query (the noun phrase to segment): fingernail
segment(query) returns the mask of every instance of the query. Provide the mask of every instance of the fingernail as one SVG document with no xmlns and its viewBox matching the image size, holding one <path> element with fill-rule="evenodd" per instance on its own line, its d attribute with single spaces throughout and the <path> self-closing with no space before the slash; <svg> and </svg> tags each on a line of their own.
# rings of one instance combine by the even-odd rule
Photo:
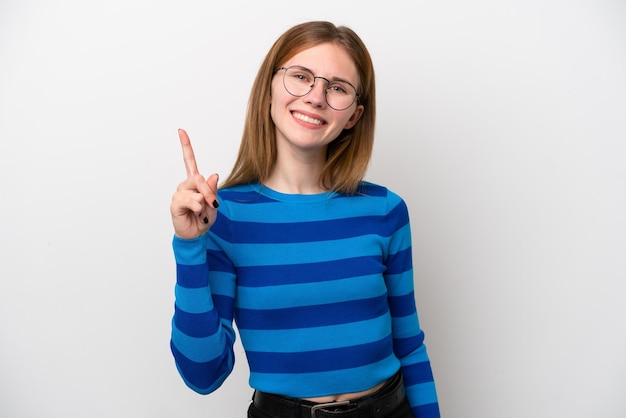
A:
<svg viewBox="0 0 626 418">
<path fill-rule="evenodd" d="M 205 216 L 203 220 L 204 223 L 207 224 L 209 223 L 209 221 L 208 217 Z"/>
<path fill-rule="evenodd" d="M 219 206 L 219 202 L 216 200 L 215 199 L 212 203 L 213 206 L 216 210 Z"/>
</svg>

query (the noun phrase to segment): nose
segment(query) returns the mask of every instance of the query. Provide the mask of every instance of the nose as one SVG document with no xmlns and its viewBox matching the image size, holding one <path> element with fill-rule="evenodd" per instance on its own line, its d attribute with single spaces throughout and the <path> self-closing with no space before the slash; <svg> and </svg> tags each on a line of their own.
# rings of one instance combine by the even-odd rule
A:
<svg viewBox="0 0 626 418">
<path fill-rule="evenodd" d="M 314 80 L 313 86 L 309 93 L 305 97 L 305 101 L 316 107 L 322 107 L 326 105 L 326 89 L 329 81 L 322 77 L 316 76 Z M 318 79 L 322 79 L 319 82 Z"/>
</svg>

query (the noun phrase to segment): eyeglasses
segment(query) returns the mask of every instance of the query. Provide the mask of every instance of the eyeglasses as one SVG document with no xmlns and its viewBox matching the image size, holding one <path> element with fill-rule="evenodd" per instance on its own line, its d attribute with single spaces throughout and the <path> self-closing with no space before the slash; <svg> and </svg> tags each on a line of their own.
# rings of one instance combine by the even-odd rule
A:
<svg viewBox="0 0 626 418">
<path fill-rule="evenodd" d="M 286 91 L 291 95 L 297 97 L 302 97 L 310 93 L 315 85 L 316 79 L 321 79 L 326 81 L 327 85 L 325 89 L 325 99 L 328 106 L 335 110 L 341 111 L 350 107 L 360 96 L 352 84 L 343 80 L 330 80 L 324 77 L 316 76 L 308 69 L 304 67 L 295 65 L 288 67 L 282 67 L 279 69 L 284 71 L 283 76 L 283 85 Z"/>
</svg>

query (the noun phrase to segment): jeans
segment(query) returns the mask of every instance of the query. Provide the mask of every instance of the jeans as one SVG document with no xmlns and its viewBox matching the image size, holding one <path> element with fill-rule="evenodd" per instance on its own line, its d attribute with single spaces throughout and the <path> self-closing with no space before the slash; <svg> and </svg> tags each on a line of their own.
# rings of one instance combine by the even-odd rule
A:
<svg viewBox="0 0 626 418">
<path fill-rule="evenodd" d="M 410 406 L 408 400 L 405 398 L 401 405 L 398 408 L 387 415 L 383 418 L 413 418 Z M 272 417 L 263 413 L 263 412 L 258 410 L 254 405 L 255 404 L 250 404 L 248 411 L 247 418 L 288 418 L 286 417 Z M 363 415 L 363 418 L 368 418 L 367 415 Z M 336 417 L 340 418 L 341 414 Z M 301 418 L 299 417 L 292 417 L 295 418 Z"/>
<path fill-rule="evenodd" d="M 403 390 L 403 383 L 401 373 L 399 372 L 388 380 L 386 384 L 379 390 L 373 394 L 359 400 L 355 400 L 356 405 L 361 404 L 366 406 L 362 409 L 349 408 L 344 412 L 324 413 L 323 409 L 318 411 L 319 416 L 330 416 L 338 418 L 345 416 L 352 418 L 413 418 L 411 408 L 407 398 Z M 279 403 L 273 403 L 271 395 L 269 399 L 271 406 L 267 405 L 269 411 L 275 410 L 277 415 L 283 416 L 271 416 L 267 413 L 259 409 L 255 404 L 257 402 L 251 404 L 248 410 L 248 418 L 301 418 L 308 415 L 311 409 L 301 407 L 298 400 L 291 398 L 284 399 L 285 403 L 278 397 Z M 374 415 L 370 411 L 374 405 L 393 405 L 399 402 L 396 407 L 385 413 L 383 407 Z M 284 404 L 290 405 L 286 408 L 279 407 L 275 408 L 276 405 Z M 260 399 L 260 405 L 264 404 Z M 289 416 L 295 414 L 297 416 Z"/>
</svg>

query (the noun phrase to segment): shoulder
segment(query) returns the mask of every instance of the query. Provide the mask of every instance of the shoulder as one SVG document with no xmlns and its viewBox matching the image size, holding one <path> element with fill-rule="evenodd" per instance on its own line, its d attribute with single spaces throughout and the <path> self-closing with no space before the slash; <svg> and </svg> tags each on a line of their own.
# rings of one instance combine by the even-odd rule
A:
<svg viewBox="0 0 626 418">
<path fill-rule="evenodd" d="M 227 202 L 242 203 L 262 203 L 263 199 L 263 196 L 260 192 L 260 186 L 257 184 L 244 184 L 218 189 L 218 197 L 220 200 L 220 205 L 222 202 L 229 203 Z"/>
<path fill-rule="evenodd" d="M 256 192 L 253 184 L 244 184 L 240 185 L 231 186 L 226 188 L 218 188 L 218 196 L 225 198 L 227 197 L 231 197 L 239 195 L 243 195 L 252 193 Z"/>
<path fill-rule="evenodd" d="M 370 182 L 363 181 L 357 191 L 356 196 L 374 197 L 380 199 L 380 202 L 385 204 L 387 211 L 399 206 L 406 207 L 406 203 L 402 197 L 388 188 L 384 186 Z"/>
<path fill-rule="evenodd" d="M 371 214 L 378 216 L 385 226 L 388 235 L 392 234 L 409 224 L 409 214 L 407 206 L 402 197 L 385 186 L 369 182 L 362 182 L 358 192 L 354 195 L 357 200 L 354 206 L 359 207 L 361 211 L 367 211 Z"/>
</svg>

